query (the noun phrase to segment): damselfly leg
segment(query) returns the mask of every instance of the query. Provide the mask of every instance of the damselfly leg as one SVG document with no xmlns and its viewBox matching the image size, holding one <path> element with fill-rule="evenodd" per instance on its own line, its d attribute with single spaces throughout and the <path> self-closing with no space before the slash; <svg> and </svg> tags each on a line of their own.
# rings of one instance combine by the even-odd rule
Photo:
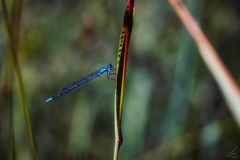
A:
<svg viewBox="0 0 240 160">
<path fill-rule="evenodd" d="M 116 73 L 115 70 L 117 68 L 110 68 L 112 69 L 108 70 L 107 74 L 107 78 L 110 80 L 116 80 L 116 76 L 115 78 Z M 113 77 L 113 78 L 112 79 L 112 77 Z"/>
</svg>

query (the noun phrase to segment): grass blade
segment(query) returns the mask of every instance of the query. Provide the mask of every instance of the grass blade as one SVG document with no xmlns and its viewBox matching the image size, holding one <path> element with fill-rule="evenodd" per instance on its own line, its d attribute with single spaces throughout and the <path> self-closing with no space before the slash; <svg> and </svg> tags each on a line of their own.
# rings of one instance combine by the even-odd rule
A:
<svg viewBox="0 0 240 160">
<path fill-rule="evenodd" d="M 5 62 L 3 76 L 2 75 L 0 90 L 0 117 L 1 118 L 0 123 L 0 130 L 1 132 L 0 137 L 0 141 L 1 145 L 0 146 L 0 150 L 2 154 L 0 155 L 0 159 L 10 159 L 8 160 L 14 159 L 14 141 L 13 122 L 13 70 L 12 66 L 10 62 L 10 57 L 6 55 Z"/>
<path fill-rule="evenodd" d="M 128 0 L 127 8 L 125 12 L 123 24 L 121 31 L 121 32 L 118 51 L 116 69 L 116 74 L 117 84 L 115 92 L 114 114 L 115 134 L 115 139 L 114 156 L 114 160 L 120 159 L 119 158 L 119 151 L 123 140 L 122 137 L 122 132 L 121 125 L 123 106 L 124 97 L 125 81 L 126 77 L 127 61 L 129 44 L 132 30 L 133 20 L 134 4 L 134 0 Z"/>
<path fill-rule="evenodd" d="M 174 142 L 183 132 L 184 128 L 183 127 L 187 117 L 187 114 L 189 110 L 191 95 L 193 91 L 193 86 L 194 86 L 197 68 L 197 50 L 196 46 L 187 32 L 183 27 L 181 33 L 179 46 L 179 50 L 177 54 L 176 64 L 172 87 L 171 96 L 170 101 L 164 114 L 164 118 L 161 122 L 161 135 L 163 140 L 167 142 L 170 138 Z M 189 1 L 188 4 L 189 8 L 193 11 L 193 13 L 197 19 L 201 19 L 200 17 L 202 2 L 200 1 Z M 176 110 L 177 112 L 179 114 L 176 114 Z"/>
<path fill-rule="evenodd" d="M 23 81 L 20 67 L 17 56 L 18 56 L 18 44 L 21 16 L 22 0 L 18 1 L 14 1 L 13 6 L 11 12 L 12 17 L 11 17 L 7 8 L 5 0 L 1 0 L 2 4 L 2 8 L 5 25 L 8 35 L 8 40 L 10 52 L 10 58 L 15 72 L 18 85 L 18 89 L 22 108 L 24 114 L 26 126 L 27 127 L 28 135 L 31 147 L 33 159 L 38 160 L 39 158 L 36 145 L 35 140 L 32 129 L 31 121 L 25 94 Z"/>
<path fill-rule="evenodd" d="M 238 85 L 225 66 L 218 55 L 217 51 L 215 49 L 208 40 L 207 38 L 202 31 L 194 18 L 181 0 L 169 0 L 171 4 L 175 9 L 178 15 L 189 32 L 195 41 L 197 45 L 201 55 L 208 68 L 212 74 L 219 86 L 232 113 L 235 119 L 239 126 L 240 126 L 240 92 L 239 87 Z"/>
</svg>

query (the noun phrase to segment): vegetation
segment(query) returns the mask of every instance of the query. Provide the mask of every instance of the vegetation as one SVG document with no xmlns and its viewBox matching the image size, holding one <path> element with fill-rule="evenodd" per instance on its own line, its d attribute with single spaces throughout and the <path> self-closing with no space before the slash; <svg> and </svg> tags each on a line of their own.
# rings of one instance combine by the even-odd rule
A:
<svg viewBox="0 0 240 160">
<path fill-rule="evenodd" d="M 119 35 L 127 2 L 119 1 L 100 0 L 86 1 L 67 0 L 57 1 L 29 1 L 1 0 L 0 31 L 0 159 L 7 160 L 50 159 L 64 160 L 68 159 L 105 160 L 112 159 L 114 148 L 114 98 L 116 83 L 107 79 L 103 76 L 91 82 L 69 95 L 63 97 L 45 106 L 44 100 L 72 82 L 81 78 L 85 75 L 107 64 L 116 62 Z M 168 1 L 158 0 L 149 1 L 137 0 L 135 4 L 134 22 L 128 57 L 128 68 L 125 85 L 125 97 L 121 123 L 123 134 L 123 142 L 120 152 L 120 159 L 128 160 L 137 159 L 141 160 L 176 159 L 219 159 L 230 158 L 227 154 L 233 150 L 236 156 L 240 156 L 240 138 L 239 126 L 230 109 L 219 87 L 204 61 L 199 55 L 199 51 L 190 35 L 182 24 L 174 9 Z M 240 81 L 239 59 L 240 37 L 239 2 L 235 0 L 226 1 L 222 0 L 202 1 L 183 0 L 199 23 L 238 85 Z"/>
</svg>

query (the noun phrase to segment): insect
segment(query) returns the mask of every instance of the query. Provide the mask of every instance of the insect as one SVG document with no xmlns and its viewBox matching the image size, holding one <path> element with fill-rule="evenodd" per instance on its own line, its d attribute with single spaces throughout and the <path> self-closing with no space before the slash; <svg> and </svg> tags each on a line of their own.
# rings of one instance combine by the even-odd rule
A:
<svg viewBox="0 0 240 160">
<path fill-rule="evenodd" d="M 107 66 L 102 67 L 98 70 L 83 78 L 78 81 L 73 83 L 73 84 L 70 85 L 65 88 L 62 89 L 62 91 L 60 91 L 60 93 L 55 96 L 49 98 L 45 100 L 45 103 L 48 103 L 64 95 L 69 93 L 83 85 L 87 83 L 93 79 L 98 77 L 106 72 L 107 76 L 108 79 L 111 80 L 115 80 L 109 77 L 114 74 L 115 74 L 114 71 L 113 65 L 112 64 L 108 64 Z"/>
</svg>

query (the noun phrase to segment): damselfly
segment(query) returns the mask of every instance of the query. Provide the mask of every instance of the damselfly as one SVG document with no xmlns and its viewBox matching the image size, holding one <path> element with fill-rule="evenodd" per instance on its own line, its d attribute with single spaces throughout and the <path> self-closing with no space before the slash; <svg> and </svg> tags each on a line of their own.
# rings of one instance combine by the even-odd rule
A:
<svg viewBox="0 0 240 160">
<path fill-rule="evenodd" d="M 108 66 L 102 67 L 98 70 L 76 82 L 75 82 L 67 87 L 62 89 L 62 91 L 60 91 L 60 93 L 55 96 L 49 98 L 45 100 L 45 103 L 48 103 L 54 100 L 55 99 L 60 97 L 68 93 L 69 93 L 83 85 L 87 83 L 91 80 L 95 78 L 100 76 L 101 75 L 106 72 L 107 76 L 108 79 L 113 80 L 109 77 L 114 74 L 116 74 L 112 71 L 114 71 L 113 65 L 111 64 L 106 65 Z"/>
</svg>

